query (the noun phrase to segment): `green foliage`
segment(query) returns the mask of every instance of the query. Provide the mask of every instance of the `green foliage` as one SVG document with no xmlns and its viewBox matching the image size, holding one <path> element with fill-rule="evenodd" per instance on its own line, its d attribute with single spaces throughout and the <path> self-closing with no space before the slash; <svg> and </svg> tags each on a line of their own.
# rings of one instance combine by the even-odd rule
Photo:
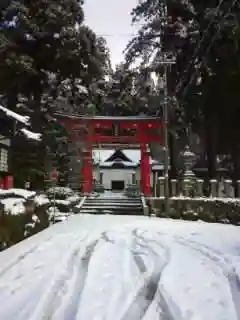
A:
<svg viewBox="0 0 240 320">
<path fill-rule="evenodd" d="M 216 153 L 231 154 L 234 170 L 234 178 L 240 177 L 240 168 L 238 164 L 240 156 L 239 135 L 239 129 L 240 113 L 238 103 L 239 99 L 240 63 L 240 54 L 239 50 L 240 38 L 239 26 L 240 20 L 240 8 L 238 2 L 200 1 L 182 1 L 172 0 L 168 1 L 158 0 L 144 0 L 139 2 L 132 12 L 132 21 L 142 23 L 138 35 L 131 40 L 126 49 L 126 62 L 129 66 L 137 59 L 141 61 L 141 67 L 147 67 L 162 72 L 158 62 L 162 53 L 167 51 L 176 57 L 176 63 L 168 73 L 168 90 L 170 97 L 170 101 L 179 101 L 176 105 L 172 105 L 173 113 L 170 120 L 170 127 L 177 127 L 179 132 L 189 126 L 204 140 L 205 148 L 208 157 L 209 177 L 216 177 Z"/>
<path fill-rule="evenodd" d="M 105 74 L 110 67 L 109 53 L 104 39 L 96 36 L 93 31 L 84 24 L 83 1 L 73 0 L 48 1 L 44 0 L 33 1 L 26 0 L 18 1 L 7 1 L 1 2 L 0 13 L 0 92 L 2 100 L 6 107 L 21 114 L 29 116 L 31 120 L 32 130 L 43 134 L 43 142 L 36 144 L 32 143 L 25 146 L 26 142 L 24 138 L 18 134 L 13 138 L 13 153 L 12 170 L 16 175 L 15 179 L 18 185 L 23 187 L 23 182 L 34 176 L 35 186 L 42 187 L 44 183 L 44 177 L 48 160 L 48 153 L 56 153 L 55 162 L 60 171 L 66 171 L 67 156 L 66 147 L 63 142 L 56 150 L 57 137 L 67 137 L 58 125 L 53 123 L 53 113 L 64 109 L 66 113 L 77 112 L 85 112 L 85 105 L 89 105 L 95 99 L 95 95 L 92 91 L 93 84 L 96 84 L 103 79 Z"/>
</svg>

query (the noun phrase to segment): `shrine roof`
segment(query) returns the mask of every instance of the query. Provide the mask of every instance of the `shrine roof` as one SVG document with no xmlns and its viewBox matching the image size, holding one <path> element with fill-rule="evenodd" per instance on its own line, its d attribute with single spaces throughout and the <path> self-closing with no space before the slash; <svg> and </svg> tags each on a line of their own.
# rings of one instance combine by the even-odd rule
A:
<svg viewBox="0 0 240 320">
<path fill-rule="evenodd" d="M 65 118 L 76 120 L 102 120 L 121 121 L 160 121 L 162 118 L 158 116 L 146 116 L 142 115 L 136 116 L 93 116 L 77 114 L 70 114 L 72 115 L 61 113 L 55 113 L 55 116 Z"/>
<path fill-rule="evenodd" d="M 103 164 L 107 166 L 107 160 L 116 153 L 116 149 L 110 149 L 106 150 L 98 149 L 93 149 L 92 153 L 93 157 L 93 159 L 101 165 L 103 165 Z M 127 164 L 132 165 L 136 165 L 140 163 L 141 156 L 141 152 L 140 149 L 121 149 L 121 151 L 125 156 L 131 160 L 130 162 L 123 161 L 127 167 Z M 158 164 L 158 162 L 154 160 L 150 157 L 150 164 L 155 165 L 153 164 Z M 111 163 L 113 162 L 115 161 L 111 161 Z"/>
</svg>

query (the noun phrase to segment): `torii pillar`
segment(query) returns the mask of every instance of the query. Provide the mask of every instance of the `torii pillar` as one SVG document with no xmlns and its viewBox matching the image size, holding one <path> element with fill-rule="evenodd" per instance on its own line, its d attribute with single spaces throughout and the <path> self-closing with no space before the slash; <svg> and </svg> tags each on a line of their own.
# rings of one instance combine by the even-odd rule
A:
<svg viewBox="0 0 240 320">
<path fill-rule="evenodd" d="M 146 196 L 151 196 L 151 192 L 150 175 L 151 175 L 150 164 L 149 156 L 146 143 L 144 138 L 145 134 L 144 126 L 139 125 L 139 130 L 140 138 L 139 136 L 140 144 L 141 157 L 140 162 L 140 188 L 142 193 Z M 142 143 L 141 141 L 142 139 Z"/>
<path fill-rule="evenodd" d="M 87 139 L 85 143 L 85 149 L 83 157 L 83 161 L 81 173 L 82 185 L 82 192 L 85 193 L 90 193 L 92 192 L 93 174 L 93 169 L 92 150 L 92 142 L 89 138 L 88 140 L 89 135 L 87 135 Z M 88 127 L 90 135 L 94 132 L 94 128 L 92 122 L 90 121 L 89 120 Z"/>
</svg>

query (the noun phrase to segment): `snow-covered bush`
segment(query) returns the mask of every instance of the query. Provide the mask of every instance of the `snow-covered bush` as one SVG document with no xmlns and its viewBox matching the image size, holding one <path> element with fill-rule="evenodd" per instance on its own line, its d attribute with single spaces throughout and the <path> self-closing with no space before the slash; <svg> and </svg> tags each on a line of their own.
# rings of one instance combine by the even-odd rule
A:
<svg viewBox="0 0 240 320">
<path fill-rule="evenodd" d="M 48 189 L 46 193 L 50 201 L 50 204 L 47 211 L 49 215 L 49 218 L 51 222 L 56 222 L 66 220 L 67 217 L 72 214 L 79 212 L 79 208 L 78 210 L 76 206 L 80 202 L 81 198 L 76 194 L 74 192 L 72 189 L 65 187 L 53 187 L 49 189 Z"/>
<path fill-rule="evenodd" d="M 50 198 L 45 194 L 35 194 L 37 192 L 20 189 L 0 190 L 0 250 L 4 249 L 42 230 L 51 224 L 56 222 L 65 220 L 70 215 L 78 212 L 77 205 L 81 200 L 79 196 L 75 194 L 70 188 L 56 188 L 57 190 L 54 200 L 51 196 L 53 190 L 49 191 Z"/>
<path fill-rule="evenodd" d="M 164 199 L 159 198 L 152 201 L 150 201 L 151 211 L 157 215 L 161 217 L 165 217 L 177 219 L 190 220 L 202 220 L 208 222 L 229 224 L 240 225 L 240 199 L 224 198 L 196 198 L 178 197 L 170 198 L 170 212 L 167 216 L 164 209 Z"/>
<path fill-rule="evenodd" d="M 55 198 L 64 200 L 68 197 L 74 196 L 74 191 L 71 189 L 67 187 L 51 187 L 53 188 L 49 188 L 46 192 L 46 195 L 51 199 L 55 197 Z"/>
</svg>

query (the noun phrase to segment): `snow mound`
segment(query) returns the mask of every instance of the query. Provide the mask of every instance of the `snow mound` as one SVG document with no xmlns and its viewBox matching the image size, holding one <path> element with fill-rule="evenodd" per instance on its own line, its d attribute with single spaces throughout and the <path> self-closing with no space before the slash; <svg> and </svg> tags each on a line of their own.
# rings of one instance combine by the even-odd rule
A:
<svg viewBox="0 0 240 320">
<path fill-rule="evenodd" d="M 34 198 L 36 194 L 36 192 L 23 189 L 13 189 L 15 188 L 7 190 L 0 189 L 0 204 L 4 205 L 3 209 L 5 213 L 13 215 L 17 215 L 25 213 L 25 205 L 24 205 L 28 199 Z"/>
<path fill-rule="evenodd" d="M 25 203 L 25 199 L 17 198 L 8 198 L 0 201 L 4 206 L 4 211 L 10 214 L 15 215 L 23 214 L 25 212 L 25 208 L 24 203 Z"/>
<path fill-rule="evenodd" d="M 20 197 L 26 199 L 33 197 L 37 194 L 36 193 L 35 191 L 30 191 L 23 189 L 17 189 L 14 188 L 6 190 L 0 189 L 0 199 L 3 198 L 5 198 L 11 196 L 15 196 Z"/>
</svg>

